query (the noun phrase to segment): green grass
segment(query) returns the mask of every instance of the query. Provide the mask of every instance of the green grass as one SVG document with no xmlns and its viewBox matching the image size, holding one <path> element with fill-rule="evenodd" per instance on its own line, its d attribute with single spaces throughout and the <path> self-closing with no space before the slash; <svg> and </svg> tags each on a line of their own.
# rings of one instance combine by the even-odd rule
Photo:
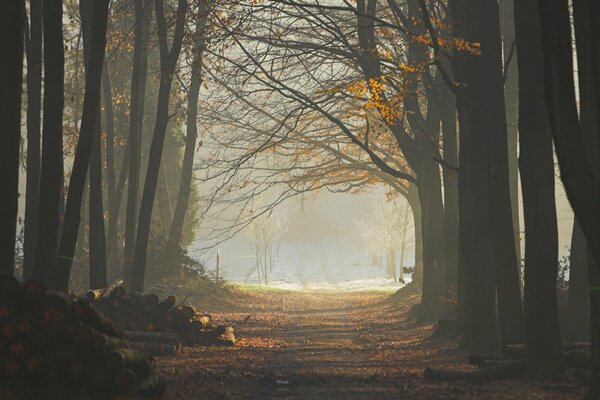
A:
<svg viewBox="0 0 600 400">
<path fill-rule="evenodd" d="M 269 286 L 256 285 L 256 284 L 252 285 L 239 283 L 230 283 L 230 287 L 231 286 L 245 292 L 286 292 L 290 290 L 288 290 Z"/>
</svg>

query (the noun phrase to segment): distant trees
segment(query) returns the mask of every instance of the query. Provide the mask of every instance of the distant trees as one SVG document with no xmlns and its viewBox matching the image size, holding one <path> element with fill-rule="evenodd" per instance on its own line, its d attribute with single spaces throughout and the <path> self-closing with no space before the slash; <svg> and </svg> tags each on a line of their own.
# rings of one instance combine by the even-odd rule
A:
<svg viewBox="0 0 600 400">
<path fill-rule="evenodd" d="M 403 276 L 404 261 L 408 256 L 407 252 L 414 242 L 410 237 L 410 231 L 413 227 L 411 223 L 412 215 L 409 204 L 405 199 L 397 198 L 388 199 L 379 194 L 379 196 L 372 196 L 367 206 L 360 212 L 360 216 L 356 221 L 356 230 L 363 240 L 365 251 L 377 259 L 386 259 L 386 276 L 395 280 Z M 396 266 L 397 254 L 399 255 L 400 263 L 399 276 Z"/>
</svg>

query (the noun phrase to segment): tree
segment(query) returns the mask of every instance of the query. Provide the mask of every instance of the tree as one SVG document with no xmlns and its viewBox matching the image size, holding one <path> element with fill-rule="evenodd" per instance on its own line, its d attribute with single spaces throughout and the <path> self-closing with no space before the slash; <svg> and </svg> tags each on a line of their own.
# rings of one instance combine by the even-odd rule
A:
<svg viewBox="0 0 600 400">
<path fill-rule="evenodd" d="M 127 202 L 125 232 L 125 241 L 123 257 L 123 274 L 126 284 L 131 287 L 132 278 L 133 258 L 136 240 L 136 222 L 138 218 L 139 186 L 139 176 L 141 152 L 140 145 L 144 111 L 147 64 L 147 58 L 145 46 L 145 36 L 147 32 L 147 24 L 151 19 L 152 11 L 151 0 L 135 0 L 134 50 L 133 59 L 133 69 L 131 83 L 131 89 L 128 144 L 127 143 L 128 159 Z"/>
<path fill-rule="evenodd" d="M 197 123 L 199 93 L 202 82 L 202 65 L 204 49 L 206 44 L 205 32 L 210 8 L 210 1 L 198 1 L 198 12 L 194 34 L 196 38 L 196 43 L 193 50 L 193 58 L 191 66 L 191 78 L 188 93 L 188 101 L 186 119 L 186 136 L 184 156 L 182 166 L 179 190 L 167 241 L 164 260 L 168 264 L 174 261 L 174 257 L 181 244 L 183 227 L 188 207 L 193 175 L 194 158 L 198 134 Z"/>
<path fill-rule="evenodd" d="M 535 2 L 530 0 L 516 0 L 515 5 L 519 78 L 519 111 L 520 167 L 522 183 L 525 226 L 525 292 L 524 299 L 527 353 L 527 376 L 549 380 L 560 378 L 564 372 L 561 345 L 556 284 L 558 271 L 558 233 L 554 190 L 554 161 L 550 123 L 544 99 L 544 80 L 539 72 L 543 67 L 543 58 L 541 46 L 541 31 Z"/>
<path fill-rule="evenodd" d="M 136 238 L 131 283 L 131 287 L 136 291 L 143 291 L 144 285 L 146 257 L 153 208 L 168 120 L 170 92 L 174 74 L 182 44 L 184 24 L 187 7 L 187 0 L 178 0 L 177 15 L 172 45 L 169 50 L 167 40 L 167 27 L 164 12 L 164 5 L 162 0 L 156 0 L 155 7 L 159 43 L 161 72 L 156 118 L 150 151 L 148 164 L 140 208 Z"/>
<path fill-rule="evenodd" d="M 0 272 L 4 274 L 12 274 L 14 270 L 16 230 L 18 206 L 18 184 L 19 152 L 21 124 L 21 94 L 22 90 L 24 21 L 24 1 L 19 1 L 2 2 L 0 9 L 0 23 L 2 27 L 0 33 L 0 51 L 3 61 L 0 66 L 0 118 L 5 126 L 0 137 L 0 182 L 7 192 L 3 195 L 0 205 Z"/>
<path fill-rule="evenodd" d="M 61 207 L 63 186 L 63 138 L 62 134 L 63 124 L 64 92 L 64 53 L 62 23 L 63 13 L 61 0 L 44 0 L 43 5 L 43 28 L 44 76 L 43 122 L 42 133 L 42 153 L 37 227 L 37 237 L 44 239 L 36 241 L 35 264 L 35 277 L 49 283 L 54 276 L 54 269 L 52 263 L 57 253 L 59 230 L 59 211 Z"/>
<path fill-rule="evenodd" d="M 98 113 L 100 109 L 101 81 L 106 42 L 106 35 L 109 0 L 98 0 L 94 2 L 92 32 L 88 68 L 86 72 L 86 83 L 81 126 L 70 179 L 66 203 L 63 232 L 55 261 L 55 274 L 49 282 L 49 286 L 64 291 L 68 289 L 69 280 L 77 239 L 80 221 L 80 215 L 84 189 L 94 143 L 94 134 L 99 132 L 96 128 L 99 122 Z"/>
<path fill-rule="evenodd" d="M 39 203 L 41 148 L 41 99 L 42 77 L 42 0 L 30 0 L 30 20 L 26 53 L 27 61 L 27 140 L 26 193 L 25 216 L 23 275 L 25 279 L 31 278 L 34 274 L 37 233 L 37 224 Z"/>
<path fill-rule="evenodd" d="M 92 152 L 90 157 L 89 188 L 89 231 L 88 235 L 89 241 L 89 283 L 91 289 L 107 287 L 106 240 L 104 222 L 102 177 L 101 118 L 100 102 L 98 102 L 93 137 Z M 91 48 L 92 33 L 94 21 L 94 15 L 93 2 L 88 0 L 80 0 L 80 9 L 84 49 L 84 64 L 87 72 L 90 68 L 89 64 Z"/>
</svg>

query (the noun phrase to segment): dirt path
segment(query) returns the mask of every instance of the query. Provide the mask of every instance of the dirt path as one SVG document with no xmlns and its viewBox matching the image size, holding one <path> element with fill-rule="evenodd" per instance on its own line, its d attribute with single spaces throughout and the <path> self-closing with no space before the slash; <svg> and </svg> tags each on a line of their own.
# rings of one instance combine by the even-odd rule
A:
<svg viewBox="0 0 600 400">
<path fill-rule="evenodd" d="M 399 306 L 389 300 L 389 294 L 368 292 L 267 292 L 255 294 L 236 310 L 214 313 L 213 317 L 219 321 L 233 322 L 238 328 L 242 337 L 238 346 L 231 348 L 202 348 L 186 349 L 181 357 L 159 359 L 158 369 L 172 377 L 165 399 L 375 399 L 570 399 L 581 398 L 583 391 L 578 385 L 570 383 L 556 385 L 528 384 L 516 380 L 497 382 L 488 385 L 452 384 L 425 384 L 421 376 L 425 366 L 470 368 L 465 362 L 466 355 L 456 350 L 456 343 L 450 340 L 430 340 L 432 326 L 417 326 L 404 320 L 411 299 Z"/>
</svg>

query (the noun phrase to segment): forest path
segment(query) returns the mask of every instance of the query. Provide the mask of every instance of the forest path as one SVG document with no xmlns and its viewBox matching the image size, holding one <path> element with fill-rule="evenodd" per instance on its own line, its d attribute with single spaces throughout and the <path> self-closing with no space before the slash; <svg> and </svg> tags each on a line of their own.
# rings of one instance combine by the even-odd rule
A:
<svg viewBox="0 0 600 400">
<path fill-rule="evenodd" d="M 172 380 L 165 395 L 166 399 L 456 399 L 574 399 L 580 397 L 582 389 L 570 384 L 548 386 L 512 381 L 495 382 L 488 385 L 450 384 L 424 384 L 422 376 L 425 366 L 467 368 L 466 355 L 456 349 L 456 343 L 450 340 L 430 340 L 432 326 L 418 326 L 406 321 L 406 313 L 414 298 L 390 301 L 390 293 L 374 292 L 253 292 L 239 307 L 212 314 L 216 321 L 235 323 L 241 336 L 239 344 L 232 348 L 214 348 L 198 347 L 186 350 L 179 357 L 159 358 L 158 370 L 171 376 Z"/>
</svg>

